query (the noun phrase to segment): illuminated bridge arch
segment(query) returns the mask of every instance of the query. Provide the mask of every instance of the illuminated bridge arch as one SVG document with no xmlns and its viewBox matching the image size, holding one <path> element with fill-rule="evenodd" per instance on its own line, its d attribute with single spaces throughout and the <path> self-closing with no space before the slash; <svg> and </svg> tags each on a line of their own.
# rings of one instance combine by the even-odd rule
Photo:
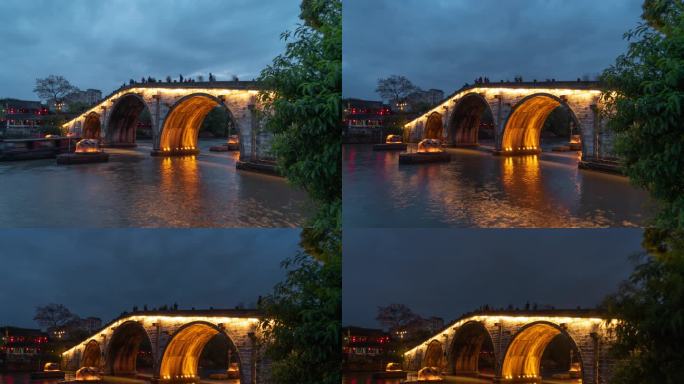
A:
<svg viewBox="0 0 684 384">
<path fill-rule="evenodd" d="M 191 379 L 199 379 L 198 369 L 200 357 L 204 348 L 210 340 L 218 334 L 222 334 L 227 337 L 231 350 L 237 351 L 232 338 L 226 331 L 211 323 L 201 321 L 197 321 L 185 325 L 178 329 L 171 337 L 162 354 L 159 376 L 162 380 L 181 381 Z M 236 356 L 241 373 L 243 370 L 238 354 Z"/>
<path fill-rule="evenodd" d="M 231 125 L 240 138 L 239 148 L 241 162 L 275 161 L 271 150 L 272 134 L 263 128 L 265 116 L 258 113 L 263 107 L 258 96 L 259 92 L 264 91 L 262 83 L 252 81 L 213 81 L 207 82 L 164 83 L 160 82 L 134 83 L 116 90 L 85 112 L 63 124 L 62 128 L 77 136 L 84 137 L 94 136 L 97 129 L 90 115 L 94 113 L 100 116 L 100 136 L 103 146 L 118 147 L 136 147 L 136 130 L 143 111 L 148 111 L 150 118 L 150 127 L 145 131 L 151 136 L 152 142 L 151 154 L 157 156 L 180 156 L 197 153 L 197 136 L 203 120 L 212 108 L 219 106 L 227 111 Z M 84 129 L 88 124 L 88 131 Z"/>
<path fill-rule="evenodd" d="M 176 154 L 194 154 L 198 153 L 197 145 L 199 133 L 202 123 L 207 114 L 215 107 L 220 106 L 224 108 L 227 112 L 231 121 L 235 121 L 232 111 L 228 107 L 221 98 L 205 93 L 193 93 L 179 99 L 170 109 L 164 121 L 161 132 L 159 147 L 162 152 L 170 152 Z"/>
<path fill-rule="evenodd" d="M 448 128 L 448 139 L 450 144 L 456 146 L 474 146 L 478 145 L 478 135 L 482 117 L 484 115 L 488 116 L 491 120 L 492 112 L 490 106 L 486 99 L 478 93 L 472 92 L 466 94 L 456 102 L 449 121 Z"/>
<path fill-rule="evenodd" d="M 403 135 L 408 141 L 417 142 L 426 137 L 426 127 L 432 113 L 440 113 L 444 118 L 446 144 L 454 146 L 474 146 L 479 144 L 478 136 L 485 123 L 491 124 L 494 143 L 493 154 L 506 156 L 539 153 L 540 133 L 548 116 L 556 108 L 561 107 L 568 113 L 569 119 L 577 129 L 578 138 L 568 137 L 568 147 L 574 148 L 581 143 L 580 166 L 598 166 L 618 160 L 613 149 L 614 135 L 606 126 L 606 121 L 599 112 L 603 102 L 601 98 L 602 85 L 592 81 L 552 81 L 534 82 L 503 82 L 467 85 L 456 91 L 429 110 L 403 125 Z"/>
<path fill-rule="evenodd" d="M 540 140 L 542 129 L 547 118 L 551 113 L 555 109 L 562 106 L 568 111 L 576 127 L 581 133 L 581 127 L 575 113 L 569 105 L 561 98 L 551 94 L 545 93 L 536 93 L 525 97 L 518 102 L 513 108 L 504 126 L 502 141 L 501 146 L 503 151 L 518 154 L 537 153 L 541 151 Z"/>
<path fill-rule="evenodd" d="M 106 356 L 106 372 L 115 375 L 135 375 L 137 371 L 137 358 L 142 345 L 151 345 L 151 341 L 149 336 L 142 324 L 136 321 L 126 321 L 115 328 L 108 345 Z"/>
<path fill-rule="evenodd" d="M 442 350 L 445 354 L 439 369 L 459 376 L 491 376 L 498 382 L 539 382 L 540 374 L 545 379 L 559 373 L 572 378 L 581 379 L 584 384 L 598 384 L 610 381 L 615 363 L 609 352 L 615 338 L 615 327 L 618 321 L 604 319 L 601 313 L 593 310 L 513 310 L 483 311 L 465 315 L 418 345 L 403 354 L 404 369 L 415 372 L 430 363 L 429 351 L 437 341 L 448 347 Z"/>
<path fill-rule="evenodd" d="M 461 326 L 456 332 L 453 337 L 449 355 L 450 371 L 459 375 L 478 375 L 482 370 L 491 371 L 495 369 L 496 356 L 491 335 L 483 323 L 478 321 L 468 321 Z M 480 366 L 482 361 L 486 362 L 485 366 Z"/>
<path fill-rule="evenodd" d="M 428 345 L 425 352 L 422 363 L 423 367 L 433 367 L 441 369 L 443 357 L 443 347 L 441 342 L 437 340 L 432 340 Z"/>
<path fill-rule="evenodd" d="M 259 325 L 262 320 L 262 314 L 256 310 L 234 309 L 212 309 L 206 310 L 138 311 L 114 320 L 84 341 L 62 353 L 62 367 L 76 371 L 88 356 L 96 356 L 88 351 L 98 342 L 104 354 L 99 366 L 105 374 L 117 376 L 129 376 L 138 373 L 149 374 L 154 382 L 175 383 L 179 381 L 197 381 L 199 360 L 205 358 L 218 369 L 227 369 L 231 376 L 239 375 L 240 383 L 252 383 L 254 379 L 268 376 L 270 362 L 256 342 L 262 335 Z M 219 351 L 218 355 L 209 353 Z"/>
<path fill-rule="evenodd" d="M 578 360 L 581 366 L 582 359 L 576 342 L 569 333 L 556 324 L 550 322 L 540 321 L 526 325 L 518 331 L 511 341 L 506 350 L 502 364 L 501 377 L 506 380 L 518 381 L 535 380 L 541 380 L 541 367 L 542 357 L 546 348 L 557 335 L 564 335 L 571 342 L 573 349 L 578 355 Z M 585 372 L 582 366 L 580 372 Z"/>
<path fill-rule="evenodd" d="M 136 93 L 125 93 L 118 98 L 114 103 L 108 117 L 107 128 L 104 140 L 104 144 L 115 147 L 131 147 L 135 146 L 136 132 L 137 124 L 141 114 L 146 108 L 149 113 L 149 108 L 143 97 Z"/>
<path fill-rule="evenodd" d="M 102 351 L 99 343 L 94 340 L 90 340 L 86 345 L 83 352 L 80 365 L 82 367 L 92 367 L 101 368 L 102 364 Z"/>
<path fill-rule="evenodd" d="M 99 114 L 95 112 L 90 112 L 85 118 L 82 129 L 83 133 L 82 137 L 86 139 L 95 139 L 100 140 L 102 132 L 101 125 L 101 118 Z"/>
<path fill-rule="evenodd" d="M 425 128 L 425 139 L 436 139 L 442 141 L 443 139 L 443 121 L 442 114 L 437 112 L 433 112 L 428 116 Z"/>
</svg>

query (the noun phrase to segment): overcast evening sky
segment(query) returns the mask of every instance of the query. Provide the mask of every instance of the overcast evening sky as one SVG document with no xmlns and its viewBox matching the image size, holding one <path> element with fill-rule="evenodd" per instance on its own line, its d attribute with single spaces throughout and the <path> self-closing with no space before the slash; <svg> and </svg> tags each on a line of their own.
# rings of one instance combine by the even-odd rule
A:
<svg viewBox="0 0 684 384">
<path fill-rule="evenodd" d="M 0 243 L 2 247 L 0 289 L 0 326 L 6 325 L 39 328 L 33 320 L 36 307 L 51 303 L 63 304 L 81 317 L 93 316 L 100 317 L 105 323 L 136 305 L 140 308 L 147 304 L 149 308 L 178 303 L 180 308 L 232 308 L 239 304 L 254 308 L 259 296 L 269 294 L 275 285 L 285 277 L 280 262 L 298 251 L 299 230 L 287 229 L 241 229 L 219 230 L 196 229 L 64 230 L 10 230 L 0 231 Z"/>
<path fill-rule="evenodd" d="M 448 94 L 479 76 L 487 76 L 493 81 L 512 79 L 519 74 L 526 80 L 553 78 L 557 80 L 573 80 L 586 74 L 595 75 L 614 62 L 617 55 L 624 52 L 627 44 L 623 39 L 623 33 L 636 26 L 640 18 L 642 0 L 430 0 L 345 0 L 343 10 L 343 97 L 380 99 L 374 90 L 378 79 L 394 75 L 405 75 L 416 85 L 424 89 L 437 88 Z"/>
<path fill-rule="evenodd" d="M 36 78 L 44 78 L 51 74 L 62 75 L 80 89 L 95 88 L 107 94 L 131 78 L 138 80 L 142 77 L 152 76 L 157 78 L 202 75 L 206 78 L 210 71 L 220 80 L 229 80 L 234 74 L 243 80 L 251 80 L 283 50 L 284 45 L 280 38 L 281 33 L 295 28 L 298 22 L 300 0 L 255 1 L 249 0 L 136 0 L 114 0 L 102 1 L 80 0 L 62 1 L 40 0 L 1 0 L 0 5 L 0 44 L 3 53 L 0 62 L 0 96 L 36 100 L 37 96 L 33 92 Z"/>
<path fill-rule="evenodd" d="M 449 321 L 487 304 L 495 308 L 506 307 L 509 303 L 522 309 L 527 301 L 558 308 L 595 307 L 608 294 L 616 290 L 620 283 L 631 273 L 634 263 L 632 256 L 641 253 L 642 229 L 368 229 L 348 229 L 344 233 L 343 294 L 343 324 L 377 328 L 382 326 L 376 322 L 377 307 L 395 303 L 404 304 L 423 317 L 438 316 Z"/>
</svg>

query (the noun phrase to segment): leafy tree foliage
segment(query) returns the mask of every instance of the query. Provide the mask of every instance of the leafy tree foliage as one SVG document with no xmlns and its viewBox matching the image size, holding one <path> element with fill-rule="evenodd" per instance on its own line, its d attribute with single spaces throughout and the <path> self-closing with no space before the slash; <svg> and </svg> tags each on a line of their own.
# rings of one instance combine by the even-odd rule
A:
<svg viewBox="0 0 684 384">
<path fill-rule="evenodd" d="M 79 89 L 72 85 L 63 76 L 55 75 L 50 75 L 46 78 L 42 79 L 36 79 L 36 84 L 34 91 L 41 99 L 46 100 L 62 101 L 65 96 Z"/>
<path fill-rule="evenodd" d="M 303 188 L 321 208 L 310 224 L 318 229 L 339 228 L 341 211 L 341 64 L 342 53 L 341 0 L 304 0 L 301 4 L 300 18 L 305 22 L 292 33 L 287 31 L 281 36 L 286 42 L 286 51 L 274 59 L 271 65 L 262 71 L 260 78 L 268 91 L 262 92 L 260 97 L 265 106 L 264 111 L 268 116 L 267 127 L 274 133 L 273 152 L 277 158 L 279 168 L 289 181 Z"/>
<path fill-rule="evenodd" d="M 304 253 L 298 255 L 285 261 L 282 266 L 288 270 L 286 280 L 276 285 L 272 294 L 261 299 L 260 308 L 265 312 L 267 320 L 262 322 L 267 355 L 272 359 L 272 376 L 275 383 L 282 384 L 339 384 L 341 380 L 341 343 L 340 339 L 341 315 L 341 250 L 338 242 L 335 246 L 318 249 L 326 263 L 319 261 Z"/>
<path fill-rule="evenodd" d="M 645 232 L 643 244 L 648 254 L 639 255 L 641 261 L 627 282 L 622 285 L 618 292 L 607 299 L 605 305 L 613 317 L 621 320 L 616 329 L 616 343 L 612 349 L 612 353 L 619 363 L 615 368 L 612 383 L 621 384 L 669 384 L 680 383 L 684 377 L 684 354 L 681 347 L 684 342 L 684 237 L 681 233 L 652 229 Z"/>
<path fill-rule="evenodd" d="M 395 103 L 406 98 L 411 93 L 419 90 L 419 88 L 412 84 L 410 80 L 404 76 L 393 75 L 385 79 L 379 79 L 377 84 L 376 91 L 383 99 Z"/>
<path fill-rule="evenodd" d="M 684 227 L 684 133 L 681 128 L 684 116 L 684 6 L 680 0 L 646 0 L 643 6 L 643 17 L 645 22 L 624 35 L 630 42 L 628 52 L 618 57 L 615 63 L 604 72 L 601 78 L 608 90 L 604 93 L 605 111 L 610 119 L 609 127 L 617 133 L 616 152 L 623 160 L 626 173 L 634 183 L 647 189 L 662 206 L 657 218 L 658 224 L 667 227 Z"/>
</svg>

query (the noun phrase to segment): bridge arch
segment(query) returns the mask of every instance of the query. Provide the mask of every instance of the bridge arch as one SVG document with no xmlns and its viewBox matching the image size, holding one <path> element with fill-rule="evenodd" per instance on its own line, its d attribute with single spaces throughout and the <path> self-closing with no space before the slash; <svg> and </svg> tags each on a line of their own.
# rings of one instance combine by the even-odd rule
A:
<svg viewBox="0 0 684 384">
<path fill-rule="evenodd" d="M 211 323 L 203 321 L 196 321 L 185 324 L 173 333 L 163 351 L 162 351 L 158 377 L 163 380 L 195 379 L 199 378 L 198 366 L 202 352 L 209 341 L 218 334 L 223 334 L 227 339 L 229 344 L 229 348 L 237 352 L 238 351 L 231 336 L 226 331 Z M 241 377 L 246 373 L 240 359 L 239 353 L 235 354 Z"/>
<path fill-rule="evenodd" d="M 545 321 L 536 321 L 528 324 L 521 328 L 513 337 L 507 347 L 504 356 L 501 372 L 501 377 L 505 380 L 510 380 L 514 381 L 519 380 L 541 379 L 541 369 L 542 357 L 546 348 L 551 343 L 553 339 L 560 335 L 564 335 L 571 344 L 573 350 L 577 353 L 580 366 L 581 377 L 584 382 L 584 368 L 582 365 L 582 357 L 576 341 L 573 338 L 564 328 L 556 324 Z"/>
<path fill-rule="evenodd" d="M 436 139 L 442 141 L 443 139 L 443 120 L 442 115 L 438 112 L 432 112 L 427 118 L 424 131 L 426 139 Z"/>
<path fill-rule="evenodd" d="M 491 108 L 485 97 L 476 92 L 470 92 L 461 97 L 455 105 L 450 117 L 447 129 L 447 136 L 450 144 L 458 146 L 474 146 L 478 145 L 478 139 L 479 129 L 483 115 L 488 116 L 490 120 L 493 119 Z"/>
<path fill-rule="evenodd" d="M 516 103 L 505 122 L 502 138 L 501 146 L 503 153 L 520 154 L 539 153 L 541 149 L 540 145 L 542 129 L 546 120 L 553 110 L 562 105 L 569 113 L 577 129 L 580 134 L 582 128 L 575 112 L 568 103 L 558 96 L 547 93 L 534 93 L 523 98 Z M 583 153 L 585 143 L 582 141 Z"/>
<path fill-rule="evenodd" d="M 432 340 L 428 345 L 426 349 L 422 363 L 423 367 L 435 367 L 441 370 L 443 353 L 443 347 L 441 342 L 437 340 Z"/>
<path fill-rule="evenodd" d="M 149 336 L 144 327 L 137 321 L 130 320 L 119 325 L 114 331 L 108 344 L 107 352 L 105 356 L 106 364 L 106 371 L 114 375 L 134 375 L 139 367 L 137 365 L 138 356 L 142 346 L 149 346 L 151 352 L 151 341 Z"/>
<path fill-rule="evenodd" d="M 162 152 L 181 153 L 185 152 L 190 153 L 196 153 L 199 133 L 203 120 L 212 109 L 218 106 L 223 107 L 227 112 L 229 117 L 235 126 L 237 126 L 233 113 L 223 100 L 216 96 L 205 93 L 193 93 L 183 97 L 176 101 L 169 111 L 165 119 L 161 130 L 159 146 Z M 242 137 L 240 137 L 240 143 L 242 143 Z M 243 133 L 238 132 L 239 136 Z"/>
<path fill-rule="evenodd" d="M 100 115 L 95 112 L 90 112 L 85 118 L 83 123 L 82 134 L 82 138 L 87 139 L 95 139 L 99 140 L 101 137 L 101 124 Z"/>
<path fill-rule="evenodd" d="M 476 321 L 468 321 L 461 326 L 455 333 L 451 344 L 449 356 L 450 371 L 459 375 L 477 375 L 481 371 L 494 372 L 496 363 L 496 359 L 492 336 L 482 322 Z"/>
<path fill-rule="evenodd" d="M 135 146 L 136 130 L 141 113 L 146 109 L 150 112 L 149 108 L 143 97 L 135 93 L 126 93 L 118 98 L 113 105 L 109 114 L 104 138 L 107 145 L 129 147 Z"/>
<path fill-rule="evenodd" d="M 100 344 L 95 340 L 90 340 L 86 345 L 83 353 L 81 357 L 81 367 L 93 367 L 100 368 L 102 359 L 101 358 L 102 354 Z"/>
</svg>

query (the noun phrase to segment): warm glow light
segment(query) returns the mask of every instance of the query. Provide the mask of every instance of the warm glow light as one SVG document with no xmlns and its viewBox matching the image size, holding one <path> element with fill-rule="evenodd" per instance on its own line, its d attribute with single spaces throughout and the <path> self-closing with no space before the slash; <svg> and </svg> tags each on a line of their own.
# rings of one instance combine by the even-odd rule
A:
<svg viewBox="0 0 684 384">
<path fill-rule="evenodd" d="M 443 152 L 441 145 L 439 140 L 435 139 L 424 139 L 419 142 L 417 150 L 418 153 L 430 153 Z"/>
<path fill-rule="evenodd" d="M 398 143 L 402 143 L 402 137 L 399 135 L 391 134 L 386 137 L 386 142 L 387 144 Z"/>
<path fill-rule="evenodd" d="M 46 363 L 44 366 L 43 371 L 46 372 L 53 372 L 60 371 L 59 367 L 60 366 L 56 363 L 50 362 L 52 363 Z"/>
<path fill-rule="evenodd" d="M 601 90 L 593 89 L 578 89 L 556 88 L 516 88 L 494 87 L 475 87 L 468 88 L 454 95 L 417 118 L 404 125 L 405 128 L 414 128 L 420 122 L 426 124 L 429 117 L 432 113 L 440 113 L 445 107 L 449 107 L 464 97 L 469 94 L 479 94 L 486 99 L 492 99 L 500 95 L 506 98 L 518 98 L 527 96 L 533 94 L 549 94 L 559 98 L 563 97 L 572 102 L 597 102 L 601 94 Z"/>
<path fill-rule="evenodd" d="M 438 341 L 451 334 L 454 329 L 458 329 L 467 322 L 481 322 L 486 324 L 497 323 L 527 324 L 535 322 L 546 322 L 556 324 L 573 324 L 573 326 L 591 329 L 604 327 L 605 328 L 613 328 L 618 322 L 618 320 L 607 320 L 599 318 L 585 317 L 549 316 L 530 316 L 522 315 L 518 316 L 510 315 L 477 315 L 461 319 L 422 343 L 404 353 L 405 358 L 410 357 L 427 348 L 431 341 Z"/>
<path fill-rule="evenodd" d="M 75 381 L 82 382 L 86 382 L 101 381 L 102 378 L 97 368 L 93 367 L 82 367 L 76 371 L 75 376 Z"/>
<path fill-rule="evenodd" d="M 421 381 L 441 381 L 444 379 L 443 378 L 437 368 L 433 367 L 424 367 L 418 371 L 418 380 Z"/>
<path fill-rule="evenodd" d="M 508 119 L 503 133 L 502 146 L 513 150 L 524 151 L 536 150 L 540 145 L 540 139 L 541 131 L 548 115 L 556 108 L 562 104 L 555 99 L 547 96 L 534 96 L 519 104 Z"/>
<path fill-rule="evenodd" d="M 99 143 L 97 140 L 91 139 L 82 139 L 76 143 L 76 147 L 75 152 L 78 153 L 96 153 L 100 152 Z"/>
<path fill-rule="evenodd" d="M 393 362 L 391 362 L 386 365 L 385 371 L 390 372 L 397 372 L 402 371 L 401 366 L 399 363 Z"/>
<path fill-rule="evenodd" d="M 512 377 L 536 378 L 540 377 L 541 358 L 544 351 L 553 338 L 562 332 L 557 328 L 548 324 L 540 323 L 527 328 L 517 335 L 509 346 L 503 361 L 502 375 Z"/>
</svg>

